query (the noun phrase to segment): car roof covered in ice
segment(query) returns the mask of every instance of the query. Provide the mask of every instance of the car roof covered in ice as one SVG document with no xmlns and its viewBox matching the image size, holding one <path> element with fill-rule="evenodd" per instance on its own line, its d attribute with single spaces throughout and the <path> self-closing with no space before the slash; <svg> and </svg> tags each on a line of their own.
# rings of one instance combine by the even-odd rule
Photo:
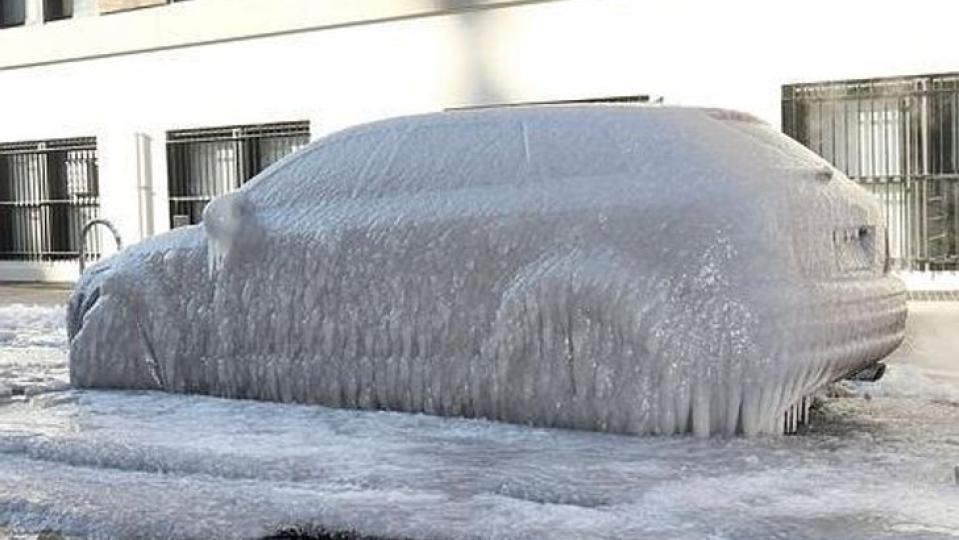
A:
<svg viewBox="0 0 959 540">
<path fill-rule="evenodd" d="M 328 137 L 342 136 L 368 131 L 394 128 L 398 126 L 407 126 L 476 120 L 509 122 L 518 120 L 547 119 L 559 123 L 589 119 L 628 119 L 641 122 L 650 121 L 654 119 L 711 118 L 722 121 L 734 121 L 764 124 L 764 122 L 753 115 L 735 110 L 718 108 L 594 103 L 596 104 L 548 104 L 482 107 L 453 109 L 393 117 L 353 126 L 332 134 Z"/>
<path fill-rule="evenodd" d="M 348 128 L 320 139 L 261 174 L 247 189 L 277 191 L 269 186 L 300 184 L 290 195 L 315 200 L 326 198 L 378 196 L 522 183 L 530 179 L 551 180 L 629 175 L 634 179 L 652 182 L 671 182 L 681 178 L 729 178 L 767 169 L 812 169 L 824 166 L 822 159 L 749 114 L 720 109 L 597 104 L 517 106 L 455 110 L 392 118 Z M 278 192 L 267 196 L 272 199 L 286 197 Z"/>
</svg>

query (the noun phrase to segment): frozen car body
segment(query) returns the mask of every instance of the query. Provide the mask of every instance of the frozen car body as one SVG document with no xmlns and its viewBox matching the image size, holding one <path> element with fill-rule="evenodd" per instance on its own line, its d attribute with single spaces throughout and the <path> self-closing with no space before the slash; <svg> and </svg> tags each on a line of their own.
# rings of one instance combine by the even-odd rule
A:
<svg viewBox="0 0 959 540">
<path fill-rule="evenodd" d="M 521 423 L 633 433 L 751 433 L 781 431 L 783 412 L 806 393 L 879 360 L 900 344 L 906 310 L 902 285 L 885 268 L 884 232 L 878 206 L 868 194 L 806 149 L 749 116 L 718 110 L 605 106 L 509 108 L 441 113 L 382 121 L 331 135 L 273 166 L 238 191 L 212 201 L 201 224 L 159 235 L 97 264 L 82 276 L 69 306 L 71 380 L 79 387 L 160 389 L 231 397 L 482 417 Z"/>
</svg>

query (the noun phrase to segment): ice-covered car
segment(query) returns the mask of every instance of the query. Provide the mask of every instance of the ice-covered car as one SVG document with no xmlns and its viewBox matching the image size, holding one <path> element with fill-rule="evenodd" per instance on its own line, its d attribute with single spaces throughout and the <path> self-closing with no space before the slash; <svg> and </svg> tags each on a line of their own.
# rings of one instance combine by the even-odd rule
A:
<svg viewBox="0 0 959 540">
<path fill-rule="evenodd" d="M 816 388 L 879 361 L 903 338 L 905 307 L 902 285 L 886 269 L 883 221 L 871 196 L 803 147 L 749 116 L 722 110 L 620 106 L 541 106 L 448 112 L 388 120 L 348 129 L 319 140 L 268 169 L 237 192 L 217 198 L 206 207 L 203 223 L 157 236 L 96 264 L 83 275 L 68 306 L 71 381 L 78 387 L 155 389 L 230 397 L 489 418 L 518 423 L 632 433 L 780 433 L 785 410 Z"/>
</svg>

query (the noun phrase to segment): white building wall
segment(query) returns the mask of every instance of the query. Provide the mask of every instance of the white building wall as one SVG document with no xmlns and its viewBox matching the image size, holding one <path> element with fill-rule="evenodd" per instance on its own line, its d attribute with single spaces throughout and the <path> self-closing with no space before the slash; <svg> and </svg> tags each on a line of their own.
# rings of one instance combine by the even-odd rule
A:
<svg viewBox="0 0 959 540">
<path fill-rule="evenodd" d="M 460 105 L 637 94 L 663 95 L 667 103 L 744 109 L 778 126 L 780 85 L 792 81 L 959 70 L 959 51 L 952 44 L 954 17 L 929 17 L 946 4 L 917 0 L 904 10 L 897 2 L 812 0 L 804 3 L 589 0 L 556 0 L 460 11 L 458 6 L 482 7 L 496 2 L 433 1 L 195 0 L 175 5 L 0 31 L 0 142 L 96 135 L 100 162 L 101 216 L 115 222 L 126 243 L 139 239 L 141 231 L 136 136 L 143 133 L 151 139 L 154 231 L 168 230 L 165 136 L 167 130 L 309 119 L 314 138 L 357 122 Z M 76 264 L 42 265 L 0 261 L 0 279 L 73 279 Z"/>
</svg>

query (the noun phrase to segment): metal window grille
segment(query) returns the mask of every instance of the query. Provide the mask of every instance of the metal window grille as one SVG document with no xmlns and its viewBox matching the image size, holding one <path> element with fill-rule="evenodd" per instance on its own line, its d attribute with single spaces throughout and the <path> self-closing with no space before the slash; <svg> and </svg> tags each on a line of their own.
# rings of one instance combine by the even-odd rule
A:
<svg viewBox="0 0 959 540">
<path fill-rule="evenodd" d="M 901 268 L 924 270 L 959 269 L 959 74 L 946 74 L 786 85 L 782 94 L 783 131 L 822 156 L 880 198 L 887 223 L 891 259 Z"/>
<path fill-rule="evenodd" d="M 96 141 L 94 137 L 0 144 L 0 259 L 38 261 L 79 259 L 81 231 L 85 223 L 99 216 L 99 192 Z M 89 260 L 97 259 L 101 252 L 99 238 L 91 234 L 86 240 L 85 251 Z"/>
<path fill-rule="evenodd" d="M 303 121 L 256 125 L 236 126 L 172 131 L 167 134 L 167 154 L 171 227 L 200 223 L 204 207 L 212 198 L 235 190 L 271 164 L 309 143 L 309 122 Z"/>
</svg>

